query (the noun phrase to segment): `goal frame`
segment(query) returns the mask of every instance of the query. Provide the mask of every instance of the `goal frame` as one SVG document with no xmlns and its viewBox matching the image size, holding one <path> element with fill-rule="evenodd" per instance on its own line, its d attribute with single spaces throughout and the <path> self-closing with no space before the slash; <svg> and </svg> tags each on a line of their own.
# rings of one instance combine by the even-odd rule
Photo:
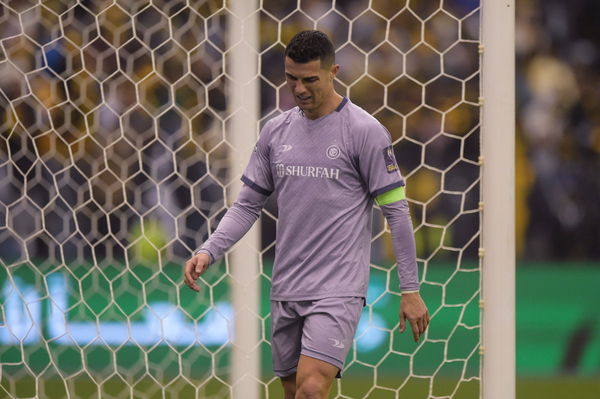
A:
<svg viewBox="0 0 600 399">
<path fill-rule="evenodd" d="M 482 265 L 481 280 L 481 343 L 480 352 L 482 357 L 480 397 L 484 399 L 514 399 L 516 394 L 515 267 L 515 239 L 514 234 L 515 194 L 514 190 L 515 118 L 515 90 L 514 51 L 515 7 L 514 0 L 481 0 L 481 35 L 480 39 L 481 67 L 481 154 L 480 158 L 481 170 L 481 243 L 479 253 Z M 245 12 L 251 13 L 256 4 L 247 3 Z M 240 254 L 241 258 L 252 259 L 254 253 Z M 247 288 L 234 288 L 234 297 L 237 289 L 243 290 Z M 244 51 L 244 47 L 238 46 L 239 51 Z M 233 369 L 237 368 L 234 359 Z M 256 382 L 253 387 L 259 388 Z M 250 353 L 253 347 L 247 349 Z"/>
<path fill-rule="evenodd" d="M 481 69 L 482 73 L 481 100 L 481 217 L 481 236 L 480 256 L 482 260 L 481 288 L 482 292 L 481 343 L 482 364 L 481 373 L 481 395 L 483 399 L 515 399 L 516 368 L 515 299 L 515 151 L 515 0 L 481 0 Z"/>
</svg>

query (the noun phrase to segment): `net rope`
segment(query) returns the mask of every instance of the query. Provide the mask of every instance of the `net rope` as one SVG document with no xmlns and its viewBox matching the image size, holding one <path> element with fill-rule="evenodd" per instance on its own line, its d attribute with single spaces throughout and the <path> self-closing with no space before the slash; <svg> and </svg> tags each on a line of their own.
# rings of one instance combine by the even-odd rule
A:
<svg viewBox="0 0 600 399">
<path fill-rule="evenodd" d="M 168 398 L 179 397 L 228 398 L 232 392 L 228 377 L 234 311 L 229 300 L 231 279 L 227 259 L 200 279 L 201 294 L 192 293 L 182 282 L 182 264 L 217 225 L 227 208 L 226 189 L 240 177 L 227 172 L 237 150 L 230 145 L 227 60 L 230 55 L 226 26 L 237 21 L 222 0 L 130 0 L 66 1 L 2 0 L 0 4 L 0 307 L 0 396 L 14 398 Z M 405 180 L 415 230 L 423 296 L 433 317 L 425 338 L 415 345 L 408 333 L 398 334 L 399 292 L 388 228 L 380 211 L 375 209 L 369 297 L 344 370 L 345 378 L 334 383 L 332 398 L 479 398 L 480 373 L 479 152 L 479 2 L 474 0 L 392 1 L 261 1 L 259 11 L 260 125 L 294 105 L 285 83 L 282 60 L 284 45 L 299 29 L 321 29 L 332 37 L 340 69 L 335 88 L 381 121 L 392 135 L 396 157 Z M 282 391 L 270 368 L 268 292 L 274 248 L 277 209 L 271 200 L 261 215 L 262 245 L 252 250 L 261 256 L 260 346 L 264 376 L 259 383 L 262 397 L 279 398 Z"/>
</svg>

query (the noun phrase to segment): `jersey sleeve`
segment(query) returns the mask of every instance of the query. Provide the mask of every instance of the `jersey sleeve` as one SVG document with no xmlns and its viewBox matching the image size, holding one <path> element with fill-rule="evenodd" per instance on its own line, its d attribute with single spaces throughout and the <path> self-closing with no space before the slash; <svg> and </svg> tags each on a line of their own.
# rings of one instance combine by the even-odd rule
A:
<svg viewBox="0 0 600 399">
<path fill-rule="evenodd" d="M 267 199 L 267 196 L 261 195 L 244 184 L 236 201 L 228 210 L 220 221 L 216 230 L 196 253 L 200 252 L 204 252 L 208 254 L 211 260 L 211 264 L 220 258 L 236 243 L 245 235 L 259 217 L 262 209 Z"/>
<path fill-rule="evenodd" d="M 414 234 L 407 201 L 403 200 L 384 205 L 379 205 L 390 227 L 394 252 L 396 257 L 397 269 L 400 285 L 400 289 L 403 293 L 419 291 L 419 283 L 418 268 L 416 260 L 416 250 Z"/>
<path fill-rule="evenodd" d="M 372 123 L 361 133 L 362 141 L 359 145 L 358 163 L 361 176 L 368 188 L 370 195 L 374 198 L 393 189 L 404 186 L 405 184 L 398 167 L 394 153 L 389 132 L 380 123 Z"/>
<path fill-rule="evenodd" d="M 268 196 L 274 191 L 273 180 L 270 164 L 270 150 L 269 139 L 271 135 L 270 123 L 267 123 L 263 128 L 252 154 L 249 162 L 242 176 L 241 181 L 258 193 Z"/>
</svg>

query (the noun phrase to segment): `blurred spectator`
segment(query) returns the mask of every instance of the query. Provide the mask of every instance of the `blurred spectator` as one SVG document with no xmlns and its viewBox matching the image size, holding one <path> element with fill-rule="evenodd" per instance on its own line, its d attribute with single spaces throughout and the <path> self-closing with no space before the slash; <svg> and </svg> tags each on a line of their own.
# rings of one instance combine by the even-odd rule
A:
<svg viewBox="0 0 600 399">
<path fill-rule="evenodd" d="M 218 0 L 205 0 L 192 7 L 183 1 L 168 2 L 169 6 L 101 6 L 86 0 L 68 10 L 61 2 L 48 2 L 45 6 L 21 7 L 18 2 L 0 5 L 0 64 L 1 80 L 0 179 L 7 188 L 0 193 L 0 259 L 48 256 L 47 236 L 33 237 L 44 221 L 45 231 L 61 246 L 65 259 L 80 258 L 94 252 L 97 259 L 108 256 L 123 257 L 141 222 L 160 222 L 168 242 L 167 257 L 185 258 L 205 236 L 209 222 L 213 227 L 225 205 L 223 188 L 234 178 L 226 173 L 230 148 L 227 139 L 227 14 Z M 335 2 L 264 0 L 260 14 L 261 122 L 294 106 L 283 77 L 283 46 L 298 30 L 318 28 L 332 36 L 341 68 L 336 88 L 369 111 L 390 130 L 401 169 L 407 180 L 422 258 L 431 259 L 449 250 L 476 257 L 477 221 L 463 212 L 478 208 L 478 67 L 479 1 L 468 0 L 429 2 L 339 0 Z M 597 1 L 517 0 L 517 245 L 519 256 L 531 259 L 600 259 L 600 207 L 596 204 L 600 194 L 600 112 L 600 26 L 593 18 L 600 14 L 600 5 Z M 274 225 L 265 220 L 264 246 L 273 241 Z M 55 228 L 51 222 L 57 218 L 68 221 Z M 466 192 L 463 200 L 451 192 Z"/>
<path fill-rule="evenodd" d="M 600 119 L 597 112 L 600 95 L 600 80 L 598 50 L 600 43 L 600 26 L 589 16 L 598 14 L 600 7 L 596 1 L 578 0 L 573 2 L 522 0 L 517 3 L 517 70 L 518 132 L 527 152 L 527 159 L 518 158 L 517 175 L 530 169 L 533 179 L 522 188 L 527 193 L 518 204 L 529 211 L 529 215 L 523 215 L 518 229 L 527 231 L 521 255 L 528 259 L 544 260 L 557 259 L 600 259 L 600 227 L 600 207 L 596 204 L 600 194 L 600 180 L 597 175 L 600 168 Z"/>
</svg>

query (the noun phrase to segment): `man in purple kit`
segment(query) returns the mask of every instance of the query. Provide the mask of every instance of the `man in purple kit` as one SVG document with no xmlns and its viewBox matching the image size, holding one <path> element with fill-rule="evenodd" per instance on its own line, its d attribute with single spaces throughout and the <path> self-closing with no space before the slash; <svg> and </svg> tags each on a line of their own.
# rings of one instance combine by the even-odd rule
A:
<svg viewBox="0 0 600 399">
<path fill-rule="evenodd" d="M 273 366 L 275 374 L 281 378 L 286 398 L 326 398 L 334 378 L 339 376 L 356 330 L 367 292 L 369 274 L 372 206 L 376 201 L 389 223 L 398 269 L 402 297 L 400 307 L 400 332 L 404 331 L 408 319 L 416 343 L 429 324 L 429 313 L 420 296 L 413 230 L 404 189 L 404 182 L 397 167 L 388 131 L 373 117 L 334 90 L 334 79 L 340 67 L 335 62 L 333 45 L 326 35 L 318 31 L 303 31 L 293 37 L 285 50 L 285 75 L 298 106 L 266 122 L 242 179 L 244 185 L 237 200 L 222 219 L 217 229 L 185 265 L 185 283 L 195 291 L 199 290 L 195 280 L 246 233 L 257 219 L 269 195 L 276 194 L 279 211 L 271 296 Z"/>
</svg>

